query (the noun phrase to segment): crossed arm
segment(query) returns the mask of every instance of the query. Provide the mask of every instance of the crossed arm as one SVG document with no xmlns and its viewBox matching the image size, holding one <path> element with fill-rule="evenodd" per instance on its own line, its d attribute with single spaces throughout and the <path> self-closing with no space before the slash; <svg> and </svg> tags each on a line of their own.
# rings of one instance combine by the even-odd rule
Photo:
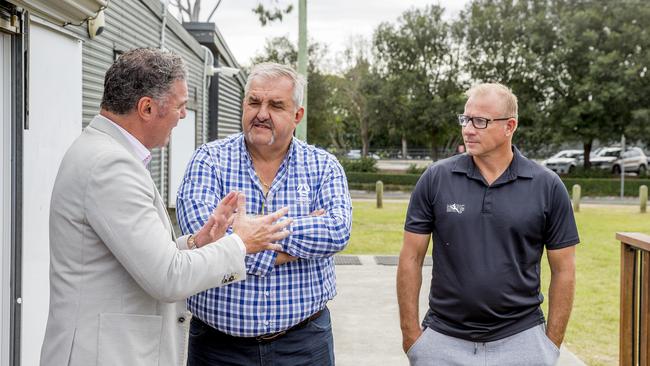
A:
<svg viewBox="0 0 650 366">
<path fill-rule="evenodd" d="M 344 172 L 338 163 L 333 162 L 328 165 L 328 170 L 322 181 L 314 199 L 314 206 L 325 211 L 315 210 L 311 215 L 300 217 L 292 217 L 293 221 L 290 228 L 291 235 L 278 243 L 282 245 L 283 252 L 266 251 L 246 256 L 247 274 L 263 276 L 273 270 L 274 266 L 284 264 L 298 258 L 314 259 L 328 257 L 345 248 L 349 239 L 351 224 L 351 203 Z M 198 149 L 188 168 L 179 192 L 177 206 L 178 222 L 183 232 L 188 233 L 195 232 L 199 229 L 226 192 L 222 192 L 222 187 L 218 167 L 214 166 L 206 151 Z"/>
</svg>

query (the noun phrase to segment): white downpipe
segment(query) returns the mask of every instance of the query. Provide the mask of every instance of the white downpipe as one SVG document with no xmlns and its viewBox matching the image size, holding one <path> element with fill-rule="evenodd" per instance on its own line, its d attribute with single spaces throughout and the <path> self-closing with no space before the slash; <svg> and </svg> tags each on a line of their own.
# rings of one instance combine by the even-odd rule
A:
<svg viewBox="0 0 650 366">
<path fill-rule="evenodd" d="M 204 65 L 203 72 L 202 95 L 202 124 L 201 128 L 202 132 L 202 143 L 206 143 L 208 139 L 207 134 L 208 129 L 207 126 L 209 122 L 207 118 L 207 105 L 208 101 L 207 94 L 207 89 L 210 85 L 211 81 L 211 76 L 207 71 L 213 67 L 214 60 L 214 56 L 209 48 L 202 46 L 204 50 Z"/>
<path fill-rule="evenodd" d="M 162 8 L 162 24 L 160 36 L 160 43 L 159 47 L 160 49 L 164 49 L 165 45 L 165 35 L 166 31 L 167 15 L 168 0 L 161 0 Z"/>
<path fill-rule="evenodd" d="M 159 170 L 160 178 L 160 194 L 163 199 L 163 203 L 166 196 L 166 177 L 165 173 L 166 159 L 166 147 L 162 146 L 160 149 L 160 172 Z M 161 0 L 162 8 L 162 23 L 160 37 L 160 49 L 164 51 L 167 15 L 168 0 Z"/>
</svg>

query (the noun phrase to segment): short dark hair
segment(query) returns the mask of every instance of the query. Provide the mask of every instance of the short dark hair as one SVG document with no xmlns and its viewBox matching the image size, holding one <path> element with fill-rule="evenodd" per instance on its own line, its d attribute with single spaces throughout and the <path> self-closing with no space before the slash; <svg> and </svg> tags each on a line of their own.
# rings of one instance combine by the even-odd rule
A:
<svg viewBox="0 0 650 366">
<path fill-rule="evenodd" d="M 101 108 L 113 113 L 122 115 L 130 112 L 134 109 L 141 98 L 147 96 L 163 103 L 174 82 L 187 79 L 187 69 L 181 57 L 172 52 L 149 48 L 139 48 L 125 52 L 113 63 L 106 73 L 104 83 L 104 91 L 101 104 Z"/>
</svg>

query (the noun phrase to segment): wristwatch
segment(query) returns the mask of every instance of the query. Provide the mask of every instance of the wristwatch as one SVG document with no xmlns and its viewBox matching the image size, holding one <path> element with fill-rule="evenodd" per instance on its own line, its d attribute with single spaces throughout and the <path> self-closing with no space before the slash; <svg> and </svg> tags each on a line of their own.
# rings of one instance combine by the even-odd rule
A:
<svg viewBox="0 0 650 366">
<path fill-rule="evenodd" d="M 197 247 L 196 248 L 195 238 L 194 234 L 192 234 L 188 237 L 187 241 L 187 245 L 189 249 L 196 249 Z"/>
</svg>

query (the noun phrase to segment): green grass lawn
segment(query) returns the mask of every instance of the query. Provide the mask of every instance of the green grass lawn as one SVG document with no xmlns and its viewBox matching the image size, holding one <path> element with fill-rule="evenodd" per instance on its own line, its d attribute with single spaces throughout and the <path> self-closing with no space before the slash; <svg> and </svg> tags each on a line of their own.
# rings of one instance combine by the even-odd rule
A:
<svg viewBox="0 0 650 366">
<path fill-rule="evenodd" d="M 619 275 L 619 259 L 620 243 L 615 240 L 615 233 L 619 231 L 640 232 L 650 233 L 650 214 L 638 214 L 638 206 L 594 206 L 582 205 L 581 210 L 576 216 L 581 242 L 577 249 L 577 281 L 575 302 L 565 341 L 568 347 L 589 365 L 612 365 L 618 363 Z M 343 254 L 398 254 L 401 247 L 404 218 L 407 206 L 407 202 L 384 202 L 384 209 L 375 209 L 374 202 L 362 201 L 354 201 L 354 212 L 352 233 L 349 245 Z M 544 256 L 542 274 L 542 290 L 546 295 L 550 278 L 547 261 Z M 547 302 L 542 305 L 545 311 Z"/>
</svg>

